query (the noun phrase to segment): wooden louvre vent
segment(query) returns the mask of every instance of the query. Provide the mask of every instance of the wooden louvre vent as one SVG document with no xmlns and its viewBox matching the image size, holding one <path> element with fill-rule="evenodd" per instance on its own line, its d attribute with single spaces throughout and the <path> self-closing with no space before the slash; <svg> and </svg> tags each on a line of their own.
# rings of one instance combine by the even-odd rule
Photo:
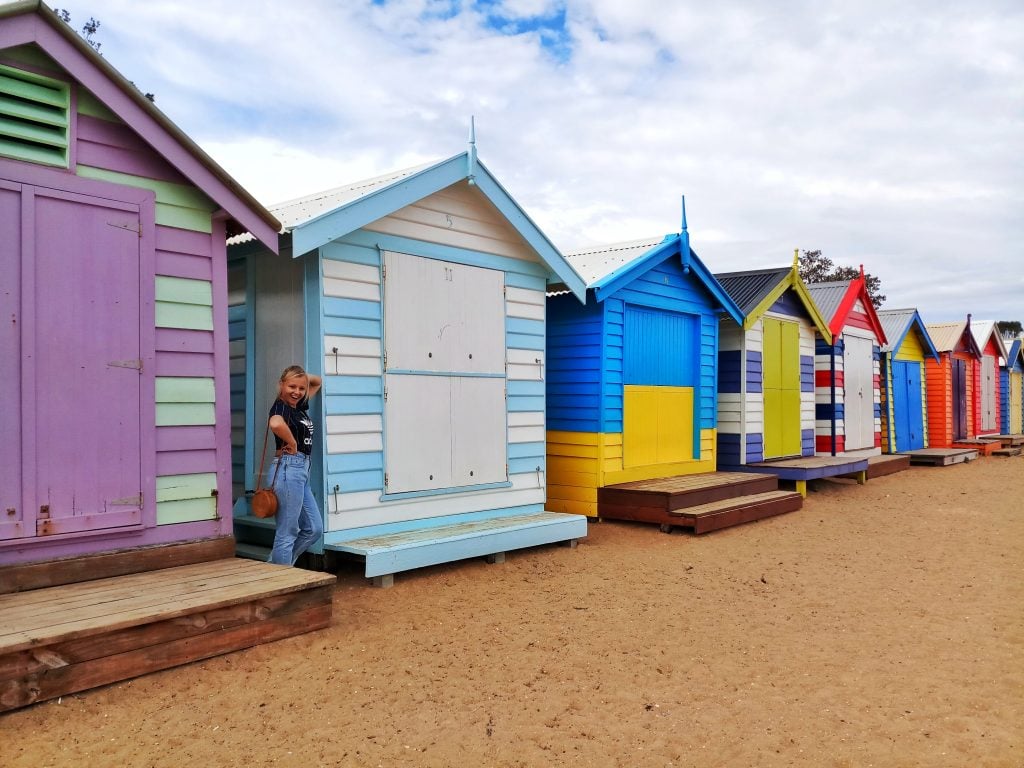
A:
<svg viewBox="0 0 1024 768">
<path fill-rule="evenodd" d="M 68 167 L 70 89 L 66 83 L 49 78 L 0 65 L 0 155 L 26 161 L 58 166 Z"/>
</svg>

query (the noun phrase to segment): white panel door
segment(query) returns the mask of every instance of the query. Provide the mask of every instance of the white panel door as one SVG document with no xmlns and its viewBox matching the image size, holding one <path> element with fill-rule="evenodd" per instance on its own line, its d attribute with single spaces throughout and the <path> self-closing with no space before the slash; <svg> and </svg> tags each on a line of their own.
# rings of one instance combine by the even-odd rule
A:
<svg viewBox="0 0 1024 768">
<path fill-rule="evenodd" d="M 873 367 L 873 345 L 870 339 L 844 334 L 844 420 L 845 450 L 855 450 L 874 447 L 874 436 Z"/>
<path fill-rule="evenodd" d="M 452 486 L 451 389 L 449 377 L 424 375 L 386 375 L 385 379 L 386 397 L 384 406 L 385 416 L 385 492 L 389 494 L 447 488 Z"/>
<path fill-rule="evenodd" d="M 452 486 L 463 486 L 507 481 L 507 448 L 505 382 L 503 378 L 459 377 L 451 379 L 452 403 Z"/>
<path fill-rule="evenodd" d="M 478 373 L 504 373 L 505 360 L 504 325 L 504 277 L 501 271 L 450 263 L 401 253 L 385 252 L 384 305 L 386 363 L 389 370 Z"/>
<path fill-rule="evenodd" d="M 981 402 L 982 406 L 982 421 L 981 428 L 984 432 L 997 429 L 996 414 L 995 369 L 995 358 L 987 355 L 982 360 Z"/>
</svg>

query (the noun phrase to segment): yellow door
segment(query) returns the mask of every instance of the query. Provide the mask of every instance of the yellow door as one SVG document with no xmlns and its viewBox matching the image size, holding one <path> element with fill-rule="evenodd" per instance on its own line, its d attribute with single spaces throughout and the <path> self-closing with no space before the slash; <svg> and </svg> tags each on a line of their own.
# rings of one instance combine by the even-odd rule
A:
<svg viewBox="0 0 1024 768">
<path fill-rule="evenodd" d="M 799 328 L 797 323 L 764 317 L 762 360 L 764 409 L 763 450 L 765 459 L 801 455 L 801 439 Z"/>
<path fill-rule="evenodd" d="M 693 388 L 687 387 L 625 385 L 624 390 L 623 438 L 623 466 L 627 468 L 688 461 L 693 459 Z"/>
</svg>

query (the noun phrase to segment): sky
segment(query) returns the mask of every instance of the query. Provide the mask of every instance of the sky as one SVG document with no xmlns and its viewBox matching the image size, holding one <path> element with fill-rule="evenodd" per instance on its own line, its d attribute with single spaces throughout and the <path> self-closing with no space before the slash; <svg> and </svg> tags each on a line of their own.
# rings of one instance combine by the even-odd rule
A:
<svg viewBox="0 0 1024 768">
<path fill-rule="evenodd" d="M 102 23 L 95 37 L 108 61 L 142 89 L 156 94 L 156 104 L 265 206 L 465 151 L 470 117 L 475 115 L 478 156 L 561 251 L 679 232 L 683 195 L 691 245 L 713 273 L 791 264 L 795 248 L 820 251 L 839 265 L 859 266 L 881 278 L 886 308 L 917 307 L 927 323 L 961 319 L 1024 320 L 1024 4 L 1018 0 L 824 0 L 820 2 L 730 0 L 290 0 L 61 0 L 77 29 L 92 15 Z"/>
</svg>

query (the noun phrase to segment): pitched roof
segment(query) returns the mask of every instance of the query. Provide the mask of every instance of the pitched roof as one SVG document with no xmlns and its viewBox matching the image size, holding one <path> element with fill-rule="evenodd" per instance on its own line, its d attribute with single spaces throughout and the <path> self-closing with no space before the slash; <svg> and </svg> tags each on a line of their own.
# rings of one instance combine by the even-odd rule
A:
<svg viewBox="0 0 1024 768">
<path fill-rule="evenodd" d="M 228 213 L 239 224 L 238 229 L 247 229 L 257 235 L 260 241 L 276 251 L 280 222 L 267 210 L 138 89 L 40 0 L 21 0 L 0 6 L 0 20 L 5 32 L 0 38 L 0 48 L 34 43 L 67 71 L 119 118 L 134 130 L 168 162 Z"/>
<path fill-rule="evenodd" d="M 972 333 L 964 333 L 970 329 L 970 322 L 969 317 L 967 320 L 941 323 L 928 323 L 926 327 L 936 349 L 939 353 L 947 353 L 955 351 L 960 345 L 961 339 L 966 339 L 967 351 L 972 352 L 976 357 L 980 357 L 981 353 Z"/>
<path fill-rule="evenodd" d="M 665 236 L 591 247 L 566 253 L 566 257 L 580 276 L 589 287 L 645 254 L 653 248 L 673 236 Z"/>
<path fill-rule="evenodd" d="M 925 351 L 937 359 L 938 355 L 930 335 L 917 310 L 912 308 L 878 310 L 877 314 L 887 340 L 881 347 L 883 352 L 891 352 L 901 346 L 906 335 L 910 332 L 912 328 L 917 327 L 920 337 L 924 343 Z"/>
<path fill-rule="evenodd" d="M 273 207 L 285 224 L 284 232 L 291 234 L 293 255 L 298 256 L 318 248 L 362 227 L 457 183 L 467 181 L 485 197 L 550 270 L 582 301 L 585 295 L 585 284 L 566 258 L 546 236 L 476 156 L 475 147 L 446 159 L 386 174 L 281 203 Z M 229 241 L 233 245 L 251 240 L 243 235 Z"/>
<path fill-rule="evenodd" d="M 834 281 L 832 282 L 808 283 L 807 288 L 810 295 L 826 320 L 830 322 L 838 310 L 850 287 L 851 281 Z"/>
<path fill-rule="evenodd" d="M 678 234 L 668 235 L 660 239 L 654 238 L 591 248 L 570 253 L 566 257 L 575 270 L 585 277 L 586 289 L 593 292 L 596 301 L 602 301 L 655 266 L 674 257 L 679 258 L 684 266 L 711 294 L 723 309 L 740 325 L 743 321 L 742 311 L 689 246 L 689 235 L 685 231 Z"/>
<path fill-rule="evenodd" d="M 867 290 L 863 270 L 859 276 L 849 281 L 837 281 L 807 284 L 807 290 L 825 318 L 834 337 L 840 335 L 849 315 L 859 299 L 869 323 L 880 345 L 886 343 L 887 339 Z"/>
<path fill-rule="evenodd" d="M 791 272 L 791 267 L 776 268 L 733 272 L 725 273 L 715 273 L 715 277 L 737 304 L 745 316 L 754 311 L 758 306 Z"/>
<path fill-rule="evenodd" d="M 1006 345 L 995 321 L 972 321 L 972 333 L 979 349 L 984 350 L 991 338 L 995 338 L 998 354 L 1005 359 L 1007 355 Z"/>
<path fill-rule="evenodd" d="M 742 325 L 745 330 L 749 330 L 771 307 L 786 290 L 793 290 L 817 330 L 828 343 L 832 343 L 832 333 L 826 320 L 809 294 L 807 286 L 800 277 L 798 264 L 795 260 L 792 266 L 785 267 L 715 274 L 716 278 L 740 307 L 745 319 Z"/>
</svg>

